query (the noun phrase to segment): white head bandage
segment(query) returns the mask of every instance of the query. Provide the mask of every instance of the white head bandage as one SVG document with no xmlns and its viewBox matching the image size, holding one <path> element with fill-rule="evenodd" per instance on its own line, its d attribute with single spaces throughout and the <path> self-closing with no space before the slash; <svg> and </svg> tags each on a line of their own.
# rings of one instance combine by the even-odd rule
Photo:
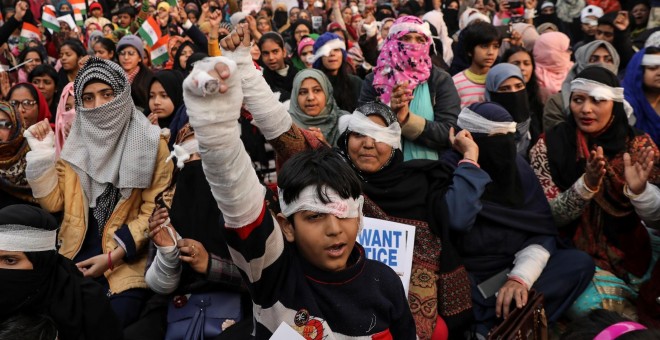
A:
<svg viewBox="0 0 660 340">
<path fill-rule="evenodd" d="M 362 195 L 355 199 L 351 198 L 345 199 L 340 196 L 336 191 L 328 187 L 323 187 L 321 190 L 329 202 L 327 204 L 322 202 L 318 194 L 316 186 L 308 186 L 302 190 L 296 199 L 288 204 L 284 202 L 282 189 L 278 188 L 279 200 L 281 211 L 284 216 L 288 218 L 297 212 L 304 211 L 310 211 L 327 214 L 331 214 L 339 218 L 359 218 L 359 228 L 361 229 L 363 224 L 362 209 L 364 199 Z"/>
<path fill-rule="evenodd" d="M 23 225 L 11 225 L 2 225 L 0 228 L 0 250 L 7 251 L 30 252 L 36 252 L 56 250 L 56 240 L 57 230 L 46 230 Z"/>
<path fill-rule="evenodd" d="M 388 33 L 388 37 L 400 32 L 404 31 L 409 32 L 414 32 L 425 35 L 429 40 L 432 36 L 432 35 L 428 21 L 422 24 L 418 24 L 405 22 L 404 23 L 400 23 L 393 25 Z"/>
<path fill-rule="evenodd" d="M 338 123 L 338 128 L 341 133 L 348 130 L 373 138 L 378 142 L 386 143 L 395 149 L 401 149 L 401 128 L 398 122 L 393 123 L 386 127 L 379 125 L 371 120 L 362 113 L 356 110 L 353 114 L 345 115 L 340 117 Z"/>
<path fill-rule="evenodd" d="M 571 92 L 578 91 L 586 93 L 591 97 L 597 100 L 611 100 L 619 102 L 623 102 L 624 98 L 624 89 L 621 87 L 612 87 L 595 81 L 582 78 L 578 78 L 571 82 Z"/>
<path fill-rule="evenodd" d="M 331 51 L 335 49 L 339 49 L 346 50 L 346 46 L 345 42 L 340 39 L 332 39 L 326 43 L 320 48 L 316 52 L 310 61 L 313 63 L 324 56 L 326 57 L 330 55 Z"/>
<path fill-rule="evenodd" d="M 166 163 L 172 160 L 175 156 L 177 160 L 177 166 L 180 170 L 184 167 L 184 163 L 189 160 L 191 155 L 199 152 L 199 145 L 197 139 L 189 140 L 181 144 L 175 144 L 170 154 L 166 159 Z"/>
<path fill-rule="evenodd" d="M 585 24 L 589 24 L 593 26 L 597 25 L 597 19 L 603 16 L 604 12 L 600 7 L 594 5 L 590 5 L 585 7 L 581 10 L 581 22 Z"/>
<path fill-rule="evenodd" d="M 656 54 L 651 54 L 647 55 L 645 54 L 642 59 L 642 61 L 641 65 L 646 66 L 660 66 L 660 55 Z"/>
<path fill-rule="evenodd" d="M 660 47 L 660 32 L 656 31 L 657 32 L 652 33 L 647 39 L 644 45 L 644 48 L 653 47 Z"/>
<path fill-rule="evenodd" d="M 457 125 L 461 128 L 473 133 L 481 133 L 490 135 L 499 134 L 516 133 L 516 122 L 497 122 L 491 121 L 478 114 L 466 107 L 461 110 L 461 111 L 458 117 Z"/>
</svg>

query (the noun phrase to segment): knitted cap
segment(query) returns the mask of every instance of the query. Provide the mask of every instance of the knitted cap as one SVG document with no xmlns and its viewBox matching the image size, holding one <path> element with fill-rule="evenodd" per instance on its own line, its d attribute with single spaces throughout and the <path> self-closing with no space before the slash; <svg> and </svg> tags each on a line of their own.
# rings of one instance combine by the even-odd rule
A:
<svg viewBox="0 0 660 340">
<path fill-rule="evenodd" d="M 305 47 L 309 46 L 313 46 L 315 42 L 315 40 L 308 36 L 307 36 L 303 38 L 302 38 L 298 44 L 297 53 L 298 51 L 298 56 L 300 56 L 302 55 L 302 51 Z"/>
<path fill-rule="evenodd" d="M 320 67 L 321 63 L 321 56 L 327 55 L 325 52 L 329 53 L 330 51 L 323 50 L 324 46 L 329 43 L 335 41 L 343 42 L 339 36 L 334 33 L 326 32 L 319 37 L 314 44 L 314 49 L 313 47 L 314 55 L 314 60 L 315 58 L 314 67 L 316 68 Z M 346 60 L 347 56 L 346 46 L 345 43 L 341 49 L 344 60 Z"/>
<path fill-rule="evenodd" d="M 129 46 L 134 47 L 139 53 L 142 59 L 146 58 L 145 57 L 144 46 L 142 40 L 138 36 L 134 35 L 126 35 L 120 39 L 117 45 L 117 53 L 121 52 L 125 48 Z"/>
<path fill-rule="evenodd" d="M 91 12 L 96 9 L 98 9 L 102 11 L 103 11 L 102 6 L 97 2 L 93 2 L 90 6 L 90 12 Z"/>
</svg>

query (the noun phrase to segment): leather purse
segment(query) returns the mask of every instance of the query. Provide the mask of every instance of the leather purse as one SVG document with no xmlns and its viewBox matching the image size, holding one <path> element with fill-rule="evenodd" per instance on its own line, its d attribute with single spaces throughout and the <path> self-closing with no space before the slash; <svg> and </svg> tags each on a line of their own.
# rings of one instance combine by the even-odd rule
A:
<svg viewBox="0 0 660 340">
<path fill-rule="evenodd" d="M 241 299 L 240 294 L 231 292 L 210 292 L 204 293 L 176 296 L 168 305 L 167 322 L 167 328 L 165 340 L 197 340 L 214 337 L 222 333 L 223 329 L 227 327 L 231 324 L 239 322 L 242 316 Z"/>
<path fill-rule="evenodd" d="M 548 331 L 547 320 L 544 308 L 544 298 L 543 294 L 532 289 L 529 293 L 528 303 L 521 309 L 515 308 L 503 322 L 491 330 L 488 335 L 489 340 L 548 340 Z"/>
</svg>

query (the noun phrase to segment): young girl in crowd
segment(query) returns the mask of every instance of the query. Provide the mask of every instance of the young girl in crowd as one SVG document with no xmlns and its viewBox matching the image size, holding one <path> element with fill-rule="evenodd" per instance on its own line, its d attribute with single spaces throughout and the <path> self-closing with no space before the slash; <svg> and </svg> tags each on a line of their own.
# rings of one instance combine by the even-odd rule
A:
<svg viewBox="0 0 660 340">
<path fill-rule="evenodd" d="M 175 114 L 183 104 L 183 97 L 181 85 L 185 77 L 178 71 L 174 70 L 164 70 L 156 73 L 152 79 L 149 89 L 149 110 L 148 118 L 152 124 L 160 126 L 162 128 L 169 128 Z"/>
<path fill-rule="evenodd" d="M 93 46 L 94 56 L 103 59 L 112 61 L 116 61 L 115 54 L 116 46 L 114 42 L 107 38 L 100 38 Z"/>
<path fill-rule="evenodd" d="M 57 83 L 58 85 L 58 89 L 57 93 L 61 93 L 63 87 L 70 82 L 74 81 L 78 73 L 80 66 L 80 62 L 83 57 L 87 56 L 87 52 L 82 44 L 79 40 L 67 39 L 62 42 L 58 50 L 59 58 L 61 65 L 61 69 L 59 70 Z"/>
<path fill-rule="evenodd" d="M 33 69 L 37 66 L 48 62 L 48 57 L 43 47 L 28 47 L 23 50 L 19 56 L 18 60 L 19 64 L 30 60 L 18 72 L 18 82 L 24 82 L 28 81 L 28 76 Z"/>
<path fill-rule="evenodd" d="M 273 92 L 280 92 L 280 101 L 284 102 L 291 97 L 293 84 L 293 80 L 297 72 L 297 70 L 286 56 L 283 39 L 278 33 L 270 32 L 265 34 L 259 39 L 258 44 L 261 51 L 261 61 L 263 69 L 263 76 Z"/>
<path fill-rule="evenodd" d="M 53 115 L 51 118 L 51 122 L 56 118 L 57 106 L 58 102 L 57 98 L 59 95 L 58 88 L 58 75 L 56 70 L 50 65 L 46 64 L 42 64 L 35 67 L 28 76 L 28 81 L 34 85 L 44 97 L 48 105 L 49 110 Z"/>
<path fill-rule="evenodd" d="M 134 105 L 131 97 L 129 81 L 123 69 L 114 63 L 91 56 L 74 82 L 76 117 L 57 163 L 52 131 L 49 124 L 42 122 L 28 130 L 26 134 L 31 150 L 28 155 L 27 176 L 35 197 L 43 208 L 50 212 L 63 212 L 63 220 L 58 239 L 60 253 L 74 261 L 84 276 L 93 278 L 104 287 L 122 326 L 129 325 L 137 319 L 148 291 L 144 277 L 146 259 L 145 246 L 147 241 L 148 219 L 154 207 L 154 197 L 167 187 L 171 179 L 171 164 L 164 163 L 169 153 L 166 137 L 160 135 L 160 129 L 152 125 Z"/>
</svg>

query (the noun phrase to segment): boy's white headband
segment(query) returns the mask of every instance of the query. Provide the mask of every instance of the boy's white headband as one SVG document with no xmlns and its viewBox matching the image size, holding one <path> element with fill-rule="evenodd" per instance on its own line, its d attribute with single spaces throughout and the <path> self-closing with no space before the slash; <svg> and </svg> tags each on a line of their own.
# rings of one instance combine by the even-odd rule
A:
<svg viewBox="0 0 660 340">
<path fill-rule="evenodd" d="M 362 216 L 362 208 L 364 200 L 362 195 L 355 199 L 351 198 L 345 199 L 340 196 L 336 191 L 328 187 L 323 187 L 321 190 L 326 197 L 329 203 L 322 202 L 318 194 L 316 186 L 308 186 L 302 190 L 296 199 L 288 204 L 284 202 L 282 189 L 278 188 L 280 208 L 282 213 L 285 217 L 289 217 L 300 211 L 310 211 L 327 214 L 331 214 L 339 218 L 359 218 L 359 225 L 361 230 L 363 221 Z"/>
</svg>

